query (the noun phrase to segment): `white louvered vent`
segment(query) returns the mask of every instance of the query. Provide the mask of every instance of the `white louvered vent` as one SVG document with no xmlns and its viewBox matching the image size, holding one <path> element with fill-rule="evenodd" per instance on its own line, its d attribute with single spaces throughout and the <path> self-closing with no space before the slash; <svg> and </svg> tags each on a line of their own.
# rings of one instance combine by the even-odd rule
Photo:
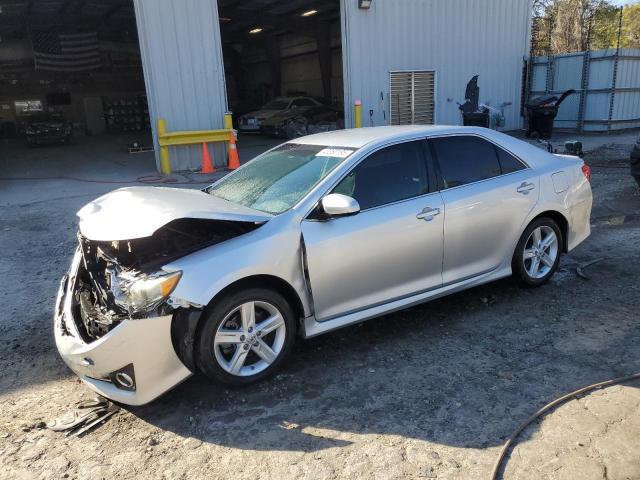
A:
<svg viewBox="0 0 640 480">
<path fill-rule="evenodd" d="M 390 117 L 392 125 L 423 124 L 434 124 L 435 96 L 435 71 L 417 71 L 415 72 L 390 72 Z"/>
</svg>

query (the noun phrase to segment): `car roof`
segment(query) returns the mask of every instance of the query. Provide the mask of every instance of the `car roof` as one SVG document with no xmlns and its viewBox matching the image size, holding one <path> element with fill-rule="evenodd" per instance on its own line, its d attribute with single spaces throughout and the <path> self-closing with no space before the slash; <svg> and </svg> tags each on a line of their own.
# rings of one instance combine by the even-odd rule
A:
<svg viewBox="0 0 640 480">
<path fill-rule="evenodd" d="M 440 125 L 435 126 L 415 125 L 408 125 L 404 126 L 387 126 L 371 127 L 337 130 L 315 134 L 295 139 L 291 143 L 359 148 L 372 144 L 385 143 L 390 140 L 399 140 L 423 136 L 431 136 L 447 134 L 468 134 L 475 133 L 490 136 L 491 130 L 475 127 L 452 126 Z"/>
<path fill-rule="evenodd" d="M 400 141 L 445 135 L 478 135 L 496 143 L 521 159 L 529 165 L 538 167 L 554 163 L 555 158 L 544 149 L 498 131 L 482 127 L 437 125 L 433 126 L 415 125 L 405 126 L 383 126 L 338 130 L 320 133 L 298 138 L 287 143 L 350 148 L 359 149 L 365 147 L 384 145 L 390 141 Z"/>
</svg>

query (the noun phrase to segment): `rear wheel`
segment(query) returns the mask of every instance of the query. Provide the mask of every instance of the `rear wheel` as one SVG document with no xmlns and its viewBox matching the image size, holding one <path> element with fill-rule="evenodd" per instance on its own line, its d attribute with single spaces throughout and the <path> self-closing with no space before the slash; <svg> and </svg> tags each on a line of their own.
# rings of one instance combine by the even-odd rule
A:
<svg viewBox="0 0 640 480">
<path fill-rule="evenodd" d="M 246 385 L 267 377 L 277 371 L 289 353 L 295 340 L 295 317 L 291 308 L 285 298 L 277 292 L 271 290 L 255 288 L 237 292 L 226 296 L 217 301 L 210 311 L 200 332 L 198 342 L 197 357 L 198 367 L 208 378 L 232 385 Z"/>
<path fill-rule="evenodd" d="M 516 247 L 512 261 L 512 271 L 517 282 L 524 286 L 531 287 L 540 286 L 548 281 L 558 268 L 562 249 L 562 234 L 556 222 L 549 218 L 544 217 L 536 220 L 530 224 L 524 232 Z"/>
</svg>

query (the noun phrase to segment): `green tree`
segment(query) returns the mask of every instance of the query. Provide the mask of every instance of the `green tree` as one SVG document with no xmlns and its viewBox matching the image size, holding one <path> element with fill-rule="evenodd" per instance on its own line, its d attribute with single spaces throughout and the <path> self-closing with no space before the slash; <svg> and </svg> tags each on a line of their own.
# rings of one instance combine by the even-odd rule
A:
<svg viewBox="0 0 640 480">
<path fill-rule="evenodd" d="M 591 27 L 591 48 L 595 50 L 615 47 L 617 42 L 618 23 L 620 9 L 606 0 L 534 0 L 533 6 L 532 45 L 534 55 L 545 55 L 549 50 L 552 54 L 582 51 L 587 48 L 588 32 Z M 640 48 L 640 1 L 624 7 L 621 37 L 621 46 L 629 48 Z"/>
<path fill-rule="evenodd" d="M 619 19 L 619 8 L 609 4 L 606 4 L 601 6 L 593 12 L 591 46 L 591 50 L 600 50 L 615 47 L 617 42 L 617 35 Z"/>
<path fill-rule="evenodd" d="M 625 48 L 633 48 L 640 49 L 640 2 L 639 2 L 625 6 L 623 12 L 622 27 L 621 42 L 621 46 Z"/>
</svg>

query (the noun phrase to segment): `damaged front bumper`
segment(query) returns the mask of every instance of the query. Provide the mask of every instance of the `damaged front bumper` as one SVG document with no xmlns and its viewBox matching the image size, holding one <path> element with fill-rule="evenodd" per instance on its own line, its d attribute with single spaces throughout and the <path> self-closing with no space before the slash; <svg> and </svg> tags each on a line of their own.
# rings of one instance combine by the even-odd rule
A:
<svg viewBox="0 0 640 480">
<path fill-rule="evenodd" d="M 192 372 L 183 364 L 176 354 L 171 337 L 172 314 L 131 320 L 124 320 L 103 336 L 91 342 L 85 342 L 78 329 L 79 319 L 74 318 L 72 305 L 74 288 L 82 256 L 78 249 L 74 257 L 68 274 L 62 280 L 57 298 L 54 316 L 55 341 L 61 357 L 73 372 L 77 374 L 84 383 L 101 395 L 118 402 L 131 405 L 140 405 L 148 403 L 190 376 Z"/>
</svg>

